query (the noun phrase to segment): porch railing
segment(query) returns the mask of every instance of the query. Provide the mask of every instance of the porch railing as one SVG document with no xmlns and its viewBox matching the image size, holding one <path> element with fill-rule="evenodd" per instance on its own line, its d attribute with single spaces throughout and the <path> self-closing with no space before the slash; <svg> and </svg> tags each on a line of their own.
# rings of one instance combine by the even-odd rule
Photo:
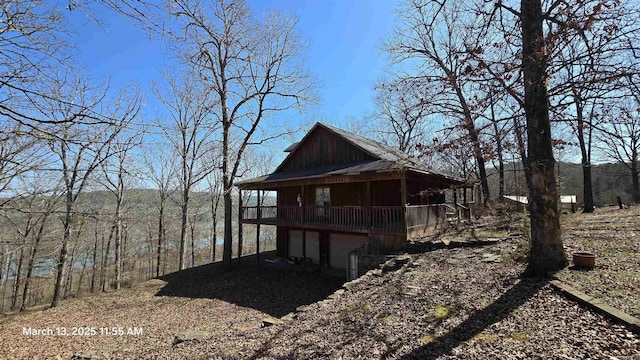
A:
<svg viewBox="0 0 640 360">
<path fill-rule="evenodd" d="M 353 206 L 244 206 L 242 210 L 243 222 L 252 223 L 260 222 L 264 224 L 314 227 L 366 232 L 370 231 L 379 232 L 411 232 L 422 231 L 426 228 L 435 227 L 443 223 L 446 212 L 441 205 L 420 205 L 418 206 L 373 206 L 369 207 Z M 406 214 L 406 222 L 403 221 Z"/>
</svg>

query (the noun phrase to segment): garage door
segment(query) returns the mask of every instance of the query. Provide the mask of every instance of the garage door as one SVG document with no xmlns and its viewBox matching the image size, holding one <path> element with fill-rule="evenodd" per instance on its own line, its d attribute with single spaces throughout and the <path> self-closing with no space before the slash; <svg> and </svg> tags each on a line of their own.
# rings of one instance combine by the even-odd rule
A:
<svg viewBox="0 0 640 360">
<path fill-rule="evenodd" d="M 368 241 L 368 237 L 361 235 L 346 234 L 330 233 L 329 249 L 330 267 L 338 269 L 346 269 L 347 265 L 347 256 L 350 251 L 362 245 Z"/>
<path fill-rule="evenodd" d="M 288 245 L 289 252 L 288 256 L 293 257 L 302 258 L 303 256 L 302 234 L 302 230 L 289 230 Z"/>
<path fill-rule="evenodd" d="M 307 258 L 310 258 L 313 264 L 320 264 L 319 240 L 319 232 L 306 232 L 306 254 Z"/>
</svg>

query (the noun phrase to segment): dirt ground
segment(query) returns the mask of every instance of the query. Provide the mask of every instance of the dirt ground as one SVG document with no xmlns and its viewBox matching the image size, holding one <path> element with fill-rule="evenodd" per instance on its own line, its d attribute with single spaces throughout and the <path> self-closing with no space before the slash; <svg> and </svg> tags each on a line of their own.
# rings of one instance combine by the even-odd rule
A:
<svg viewBox="0 0 640 360">
<path fill-rule="evenodd" d="M 519 279 L 526 262 L 527 243 L 517 233 L 520 222 L 513 220 L 508 227 L 485 225 L 473 230 L 472 237 L 500 239 L 491 245 L 446 247 L 424 253 L 412 254 L 380 271 L 363 277 L 327 299 L 329 295 L 341 288 L 344 279 L 327 274 L 298 271 L 246 262 L 230 272 L 223 272 L 218 265 L 207 265 L 146 282 L 126 290 L 65 301 L 57 308 L 13 318 L 0 325 L 0 358 L 24 359 L 39 358 L 69 359 L 73 354 L 94 358 L 165 359 L 444 359 L 448 358 L 479 359 L 495 358 L 506 359 L 640 359 L 640 336 L 626 328 L 565 298 L 544 280 Z M 565 246 L 569 255 L 576 250 L 590 250 L 598 256 L 596 269 L 582 272 L 568 267 L 558 276 L 574 286 L 631 314 L 638 315 L 640 261 L 635 237 L 640 226 L 640 208 L 627 210 L 599 209 L 596 214 L 575 214 L 563 218 Z M 202 339 L 173 344 L 175 334 L 185 330 L 201 331 Z M 262 327 L 264 317 L 280 317 L 297 309 L 304 309 L 283 324 Z M 448 236 L 447 241 L 470 236 L 465 231 Z M 39 334 L 26 336 L 24 328 L 39 329 Z"/>
<path fill-rule="evenodd" d="M 636 317 L 640 317 L 640 206 L 634 206 L 628 209 L 621 210 L 616 207 L 598 208 L 594 214 L 574 214 L 566 215 L 563 219 L 563 242 L 568 256 L 571 261 L 571 254 L 576 251 L 589 251 L 596 255 L 596 267 L 592 270 L 586 271 L 569 267 L 557 274 L 559 278 L 568 283 L 575 288 L 592 296 L 602 299 L 608 304 Z"/>
</svg>

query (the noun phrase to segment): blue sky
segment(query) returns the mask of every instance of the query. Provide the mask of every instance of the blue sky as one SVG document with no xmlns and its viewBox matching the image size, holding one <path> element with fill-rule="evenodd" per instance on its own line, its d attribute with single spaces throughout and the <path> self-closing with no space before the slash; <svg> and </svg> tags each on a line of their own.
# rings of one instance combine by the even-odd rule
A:
<svg viewBox="0 0 640 360">
<path fill-rule="evenodd" d="M 339 125 L 351 118 L 361 118 L 372 111 L 373 83 L 383 75 L 388 63 L 384 55 L 379 50 L 382 38 L 390 33 L 394 26 L 396 1 L 335 0 L 331 1 L 295 0 L 253 0 L 248 2 L 257 15 L 268 8 L 294 12 L 300 17 L 298 29 L 309 45 L 306 53 L 308 68 L 319 82 L 320 105 L 307 114 L 300 115 L 300 121 L 312 121 L 321 119 Z M 157 104 L 149 90 L 152 80 L 160 78 L 160 71 L 169 67 L 170 63 L 163 54 L 162 44 L 157 40 L 147 39 L 143 31 L 129 24 L 126 20 L 106 9 L 98 9 L 97 17 L 103 21 L 102 28 L 78 12 L 69 14 L 68 18 L 78 49 L 78 61 L 95 80 L 111 79 L 112 88 L 120 87 L 131 81 L 137 81 L 147 93 L 147 104 L 145 112 L 151 116 L 156 113 Z"/>
</svg>

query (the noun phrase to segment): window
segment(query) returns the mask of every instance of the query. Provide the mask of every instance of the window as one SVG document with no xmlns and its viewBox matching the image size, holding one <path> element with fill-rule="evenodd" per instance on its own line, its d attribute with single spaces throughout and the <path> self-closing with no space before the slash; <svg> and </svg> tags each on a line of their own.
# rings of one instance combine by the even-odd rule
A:
<svg viewBox="0 0 640 360">
<path fill-rule="evenodd" d="M 316 211 L 316 215 L 321 216 L 328 216 L 329 212 L 330 200 L 330 187 L 320 187 L 316 189 L 315 199 Z"/>
</svg>

